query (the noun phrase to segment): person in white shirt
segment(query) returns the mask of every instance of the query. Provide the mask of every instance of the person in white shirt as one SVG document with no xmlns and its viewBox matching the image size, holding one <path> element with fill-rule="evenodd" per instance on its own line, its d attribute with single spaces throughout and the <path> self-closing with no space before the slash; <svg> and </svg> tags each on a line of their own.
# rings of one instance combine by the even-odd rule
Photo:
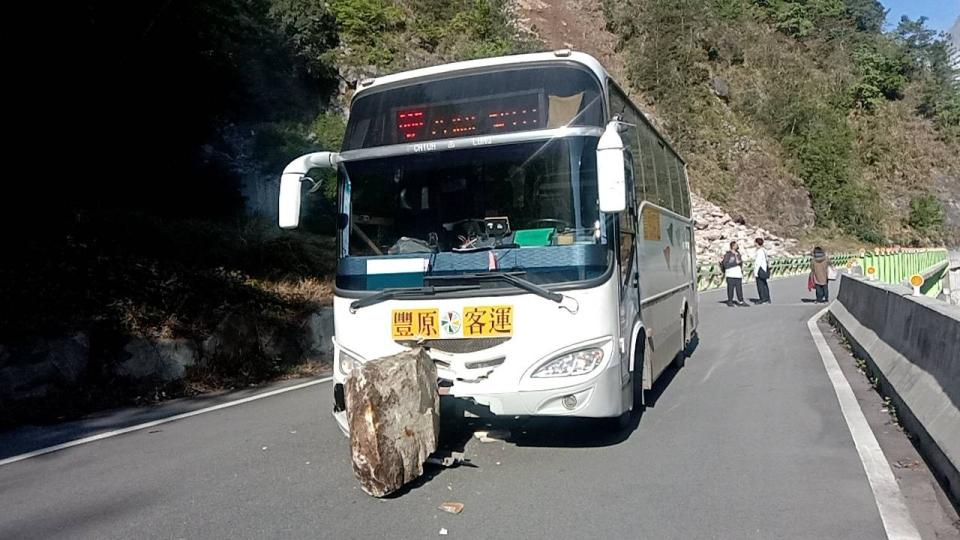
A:
<svg viewBox="0 0 960 540">
<path fill-rule="evenodd" d="M 727 287 L 727 306 L 735 306 L 733 299 L 735 291 L 738 301 L 736 305 L 747 306 L 743 298 L 742 278 L 743 280 L 742 259 L 737 243 L 734 241 L 730 243 L 730 249 L 724 256 L 721 262 L 721 267 L 724 271 Z"/>
<path fill-rule="evenodd" d="M 766 251 L 763 246 L 764 242 L 763 238 L 757 237 L 755 241 L 757 249 L 753 267 L 753 273 L 756 280 L 757 288 L 759 297 L 758 304 L 771 303 L 769 288 L 767 281 L 770 277 L 769 268 Z"/>
</svg>

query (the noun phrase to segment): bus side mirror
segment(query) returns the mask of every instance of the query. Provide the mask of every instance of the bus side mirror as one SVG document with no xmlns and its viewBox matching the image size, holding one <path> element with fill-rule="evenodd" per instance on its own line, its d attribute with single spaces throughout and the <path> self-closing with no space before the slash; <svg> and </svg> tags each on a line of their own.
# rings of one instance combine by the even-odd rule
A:
<svg viewBox="0 0 960 540">
<path fill-rule="evenodd" d="M 599 204 L 601 212 L 610 213 L 616 213 L 624 210 L 626 206 L 624 146 L 618 131 L 618 122 L 614 121 L 609 123 L 599 141 L 597 149 L 597 165 Z"/>
<path fill-rule="evenodd" d="M 306 174 L 312 169 L 318 168 L 335 169 L 340 160 L 339 154 L 332 152 L 317 152 L 298 157 L 286 166 L 281 176 L 279 195 L 279 227 L 286 229 L 292 229 L 298 226 L 300 217 L 301 201 L 301 183 L 306 178 Z"/>
</svg>

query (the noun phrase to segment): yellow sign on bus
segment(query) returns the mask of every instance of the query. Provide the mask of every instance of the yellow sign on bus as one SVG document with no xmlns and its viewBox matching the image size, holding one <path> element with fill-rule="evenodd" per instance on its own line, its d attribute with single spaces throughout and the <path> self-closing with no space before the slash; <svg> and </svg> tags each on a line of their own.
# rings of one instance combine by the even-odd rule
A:
<svg viewBox="0 0 960 540">
<path fill-rule="evenodd" d="M 513 307 L 509 305 L 495 305 L 493 306 L 468 306 L 463 309 L 462 313 L 457 309 L 445 310 L 442 314 L 438 308 L 392 310 L 391 315 L 391 336 L 394 340 L 402 341 L 426 339 L 492 338 L 513 336 Z"/>
<path fill-rule="evenodd" d="M 427 309 L 393 310 L 391 316 L 391 335 L 393 339 L 435 339 L 439 337 L 440 329 L 438 308 Z"/>
</svg>

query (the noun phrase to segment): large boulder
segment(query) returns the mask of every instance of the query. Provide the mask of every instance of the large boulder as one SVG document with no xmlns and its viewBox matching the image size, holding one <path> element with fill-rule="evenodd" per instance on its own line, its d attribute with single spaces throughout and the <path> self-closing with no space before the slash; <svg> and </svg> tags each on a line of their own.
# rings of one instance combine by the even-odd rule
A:
<svg viewBox="0 0 960 540">
<path fill-rule="evenodd" d="M 333 308 L 324 308 L 309 315 L 304 324 L 303 349 L 308 360 L 319 361 L 332 358 L 333 350 L 332 338 L 334 331 Z"/>
<path fill-rule="evenodd" d="M 79 332 L 72 335 L 53 340 L 46 346 L 46 360 L 53 365 L 64 382 L 75 385 L 85 373 L 88 366 L 90 354 L 90 347 L 89 340 L 85 333 Z"/>
<path fill-rule="evenodd" d="M 155 342 L 144 338 L 133 338 L 124 346 L 122 359 L 115 369 L 115 373 L 122 377 L 138 380 L 143 379 L 158 379 L 162 381 L 173 381 L 183 378 L 187 367 L 195 365 L 198 357 L 198 349 L 192 341 L 184 339 L 160 339 Z"/>
<path fill-rule="evenodd" d="M 422 348 L 367 362 L 355 368 L 347 379 L 345 390 L 353 469 L 362 489 L 373 497 L 384 497 L 423 474 L 423 464 L 436 449 L 439 433 L 439 397 L 437 389 L 437 370 L 432 360 Z"/>
<path fill-rule="evenodd" d="M 159 357 L 158 376 L 161 380 L 168 381 L 182 379 L 186 373 L 186 368 L 196 365 L 199 354 L 197 346 L 193 341 L 186 339 L 173 339 L 166 338 L 157 340 L 156 347 Z"/>
<path fill-rule="evenodd" d="M 71 335 L 50 339 L 39 339 L 27 344 L 12 347 L 0 346 L 0 403 L 44 398 L 53 390 L 67 388 L 77 385 L 87 373 L 90 357 L 89 339 L 85 333 L 78 332 Z"/>
</svg>

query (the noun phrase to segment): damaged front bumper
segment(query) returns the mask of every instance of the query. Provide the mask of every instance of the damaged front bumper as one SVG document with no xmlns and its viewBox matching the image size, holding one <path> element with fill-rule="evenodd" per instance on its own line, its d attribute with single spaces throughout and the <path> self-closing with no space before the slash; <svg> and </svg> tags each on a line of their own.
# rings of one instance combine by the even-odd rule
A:
<svg viewBox="0 0 960 540">
<path fill-rule="evenodd" d="M 546 357 L 551 359 L 560 353 L 586 346 L 601 347 L 604 352 L 604 359 L 598 367 L 587 374 L 563 377 L 533 378 L 530 374 L 545 362 L 543 358 L 519 367 L 508 357 L 485 356 L 501 361 L 486 360 L 482 358 L 430 353 L 437 365 L 440 393 L 483 406 L 494 416 L 568 416 L 601 418 L 618 416 L 625 412 L 623 395 L 624 387 L 619 355 L 611 339 L 607 337 L 567 347 Z M 341 372 L 335 374 L 333 415 L 344 434 L 349 434 L 343 386 L 345 375 Z"/>
</svg>

